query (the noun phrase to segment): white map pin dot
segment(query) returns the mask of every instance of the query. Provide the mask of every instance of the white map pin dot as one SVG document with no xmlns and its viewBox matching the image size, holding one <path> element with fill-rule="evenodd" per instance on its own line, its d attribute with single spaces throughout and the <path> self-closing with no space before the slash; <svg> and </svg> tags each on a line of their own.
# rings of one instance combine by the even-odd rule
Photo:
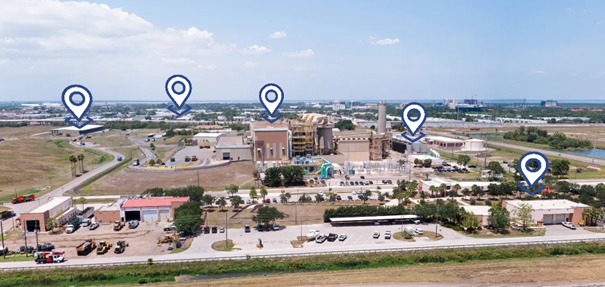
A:
<svg viewBox="0 0 605 287">
<path fill-rule="evenodd" d="M 62 101 L 67 110 L 78 120 L 76 121 L 81 121 L 86 113 L 90 107 L 92 103 L 92 95 L 90 91 L 85 87 L 80 85 L 72 85 L 64 89 L 62 96 Z M 78 98 L 81 97 L 81 99 Z"/>
<path fill-rule="evenodd" d="M 536 152 L 530 152 L 523 155 L 520 159 L 518 163 L 518 168 L 521 174 L 532 189 L 536 185 L 545 174 L 549 167 L 549 163 L 547 158 L 543 154 Z M 529 168 L 529 162 L 537 162 L 539 166 L 537 169 L 533 170 Z"/>
</svg>

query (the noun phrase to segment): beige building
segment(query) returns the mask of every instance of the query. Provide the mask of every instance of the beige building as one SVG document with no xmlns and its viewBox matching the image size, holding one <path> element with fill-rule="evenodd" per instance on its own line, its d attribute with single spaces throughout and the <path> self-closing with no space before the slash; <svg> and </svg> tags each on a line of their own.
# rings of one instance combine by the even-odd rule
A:
<svg viewBox="0 0 605 287">
<path fill-rule="evenodd" d="M 217 159 L 237 161 L 244 160 L 252 160 L 252 150 L 250 145 L 244 144 L 243 139 L 241 136 L 222 135 L 219 139 L 215 147 Z"/>
<path fill-rule="evenodd" d="M 262 170 L 271 167 L 280 167 L 283 160 L 288 160 L 291 156 L 291 133 L 287 126 L 276 122 L 272 124 L 266 121 L 250 122 L 250 135 L 253 148 L 252 155 L 253 159 L 256 163 L 258 168 Z"/>
<path fill-rule="evenodd" d="M 477 205 L 473 206 L 470 205 L 466 206 L 462 205 L 461 207 L 466 211 L 468 212 L 472 212 L 478 219 L 481 223 L 482 226 L 488 226 L 492 223 L 488 220 L 489 216 L 489 210 L 492 206 L 481 206 Z"/>
<path fill-rule="evenodd" d="M 49 218 L 56 218 L 60 224 L 65 224 L 77 214 L 77 209 L 73 207 L 72 197 L 55 197 L 51 200 L 29 212 L 21 214 L 19 218 L 21 229 L 31 232 L 35 231 L 36 229 L 46 233 L 46 223 Z"/>
<path fill-rule="evenodd" d="M 534 200 L 530 201 L 512 200 L 507 200 L 503 202 L 503 206 L 513 215 L 514 210 L 518 208 L 520 204 L 529 204 L 532 208 L 532 217 L 534 221 L 543 221 L 543 225 L 559 224 L 565 221 L 570 222 L 573 224 L 577 225 L 582 218 L 583 211 L 591 206 L 567 200 L 557 199 L 555 200 Z"/>
<path fill-rule="evenodd" d="M 218 140 L 218 139 L 221 135 L 221 133 L 199 133 L 195 135 L 194 134 L 193 140 L 197 141 L 198 146 L 214 146 Z"/>
<path fill-rule="evenodd" d="M 103 224 L 108 224 L 120 220 L 120 210 L 122 205 L 126 200 L 126 198 L 120 198 L 113 203 L 109 205 L 100 207 L 99 209 L 95 211 L 95 218 L 98 223 Z"/>
</svg>

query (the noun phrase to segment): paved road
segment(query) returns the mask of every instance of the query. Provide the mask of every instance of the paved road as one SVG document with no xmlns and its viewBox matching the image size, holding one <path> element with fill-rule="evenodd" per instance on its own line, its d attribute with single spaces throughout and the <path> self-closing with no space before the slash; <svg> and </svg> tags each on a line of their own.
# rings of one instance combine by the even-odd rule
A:
<svg viewBox="0 0 605 287">
<path fill-rule="evenodd" d="M 66 192 L 73 188 L 77 185 L 94 176 L 110 168 L 119 163 L 117 159 L 118 157 L 123 155 L 107 148 L 99 148 L 98 150 L 108 153 L 114 156 L 114 160 L 87 173 L 60 187 L 42 196 L 38 197 L 35 201 L 22 203 L 18 204 L 6 203 L 3 205 L 13 209 L 17 215 L 32 210 L 37 207 L 45 203 L 54 197 L 61 196 Z"/>
<path fill-rule="evenodd" d="M 587 163 L 593 163 L 593 159 L 585 156 L 581 156 L 562 152 L 560 151 L 556 151 L 524 146 L 506 143 L 495 141 L 489 141 L 489 140 L 485 143 L 492 145 L 525 151 L 529 152 L 534 151 L 542 153 L 546 155 L 562 158 L 579 161 Z M 452 133 L 439 132 L 431 132 L 426 133 L 431 134 L 438 135 L 452 138 L 453 137 L 465 139 L 471 139 L 468 137 L 461 136 L 457 135 L 455 137 Z M 605 160 L 601 159 L 595 158 L 594 163 L 601 165 L 605 165 Z"/>
<path fill-rule="evenodd" d="M 145 147 L 139 147 L 142 152 L 144 153 L 145 157 L 140 163 L 141 165 L 149 161 L 149 160 L 157 158 L 156 157 L 156 155 L 149 149 Z"/>
<path fill-rule="evenodd" d="M 444 239 L 437 241 L 432 241 L 427 238 L 419 237 L 416 242 L 408 242 L 384 239 L 383 235 L 386 230 L 397 232 L 408 225 L 394 225 L 333 227 L 328 224 L 319 224 L 317 225 L 289 226 L 279 231 L 261 232 L 254 230 L 249 233 L 244 233 L 243 229 L 230 229 L 227 234 L 241 250 L 226 253 L 212 250 L 210 246 L 214 241 L 224 240 L 225 233 L 209 234 L 203 234 L 196 238 L 189 249 L 181 253 L 149 256 L 138 256 L 106 257 L 91 255 L 86 258 L 68 258 L 67 262 L 55 265 L 52 267 L 74 266 L 88 264 L 124 263 L 129 262 L 146 262 L 149 257 L 156 261 L 169 260 L 227 258 L 242 259 L 247 255 L 254 256 L 277 256 L 289 254 L 298 255 L 313 255 L 328 252 L 360 252 L 372 250 L 380 250 L 396 248 L 424 249 L 429 248 L 464 247 L 481 246 L 487 244 L 512 244 L 566 240 L 605 239 L 605 233 L 594 233 L 579 229 L 574 231 L 566 229 L 561 226 L 549 226 L 545 236 L 530 237 L 481 239 L 466 237 L 452 230 L 438 226 L 439 232 L 445 235 Z M 349 238 L 345 241 L 327 242 L 320 244 L 313 242 L 307 242 L 303 248 L 292 248 L 289 242 L 301 234 L 305 235 L 310 229 L 317 229 L 326 234 L 332 232 L 339 234 L 347 234 Z M 0 269 L 28 267 L 42 267 L 31 261 L 25 262 L 12 262 L 0 263 Z M 430 231 L 435 229 L 435 225 L 410 225 Z M 264 248 L 259 250 L 256 246 L 259 237 L 263 240 Z M 377 239 L 372 238 L 373 231 L 380 231 L 381 237 Z"/>
</svg>

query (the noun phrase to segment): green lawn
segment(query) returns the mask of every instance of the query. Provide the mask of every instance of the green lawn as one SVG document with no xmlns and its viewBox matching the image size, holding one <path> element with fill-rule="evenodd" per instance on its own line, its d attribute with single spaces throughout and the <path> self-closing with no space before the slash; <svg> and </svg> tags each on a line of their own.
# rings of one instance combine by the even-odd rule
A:
<svg viewBox="0 0 605 287">
<path fill-rule="evenodd" d="M 34 261 L 35 257 L 32 255 L 30 254 L 27 258 L 25 254 L 11 254 L 13 255 L 9 255 L 5 258 L 2 256 L 0 256 L 0 262 L 4 262 L 23 261 Z"/>
</svg>

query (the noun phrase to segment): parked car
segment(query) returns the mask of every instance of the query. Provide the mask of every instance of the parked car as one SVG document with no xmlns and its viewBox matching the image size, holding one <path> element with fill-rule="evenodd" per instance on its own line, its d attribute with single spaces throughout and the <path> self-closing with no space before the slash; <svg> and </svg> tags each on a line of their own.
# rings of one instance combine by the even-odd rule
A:
<svg viewBox="0 0 605 287">
<path fill-rule="evenodd" d="M 266 199 L 265 202 L 267 203 L 271 203 L 271 200 L 270 199 Z"/>
<path fill-rule="evenodd" d="M 423 230 L 419 228 L 416 228 L 415 231 L 415 233 L 419 235 L 423 235 Z"/>
<path fill-rule="evenodd" d="M 369 184 L 372 185 L 374 184 L 373 181 L 369 181 Z"/>
<path fill-rule="evenodd" d="M 392 233 L 391 235 L 391 231 L 386 231 L 385 234 L 385 239 L 391 239 Z"/>
<path fill-rule="evenodd" d="M 216 226 L 213 226 L 212 229 L 212 233 L 217 233 L 218 230 Z"/>
<path fill-rule="evenodd" d="M 569 222 L 565 222 L 565 221 L 561 223 L 562 225 L 569 228 L 569 226 L 572 224 Z"/>
<path fill-rule="evenodd" d="M 337 240 L 338 238 L 338 234 L 333 233 L 329 233 L 328 237 L 327 238 L 328 241 L 333 242 Z"/>
<path fill-rule="evenodd" d="M 219 230 L 220 233 L 224 233 L 225 231 L 224 227 L 220 227 Z"/>
<path fill-rule="evenodd" d="M 380 233 L 377 231 L 373 233 L 373 238 L 375 238 L 376 239 L 380 237 Z"/>
<path fill-rule="evenodd" d="M 414 222 L 413 220 L 414 224 L 418 225 L 422 222 L 419 220 L 414 220 Z"/>
<path fill-rule="evenodd" d="M 307 239 L 310 241 L 314 240 L 320 233 L 319 234 L 319 230 L 310 230 L 307 235 Z"/>
<path fill-rule="evenodd" d="M 360 185 L 360 182 L 356 181 L 355 182 L 354 181 L 355 185 Z"/>
<path fill-rule="evenodd" d="M 365 179 L 365 176 L 361 175 L 363 176 L 360 176 L 361 179 Z"/>
<path fill-rule="evenodd" d="M 503 163 L 506 164 L 509 162 L 505 160 L 504 161 L 503 159 Z"/>
<path fill-rule="evenodd" d="M 392 184 L 392 180 L 387 180 L 387 184 Z"/>
<path fill-rule="evenodd" d="M 351 195 L 347 196 L 348 200 L 353 200 L 353 196 L 349 196 Z"/>
<path fill-rule="evenodd" d="M 468 167 L 469 168 L 476 168 L 477 166 L 473 164 L 469 164 Z"/>
<path fill-rule="evenodd" d="M 245 229 L 244 227 L 246 233 L 248 233 L 252 230 L 250 230 L 250 226 L 249 225 L 245 225 Z"/>
<path fill-rule="evenodd" d="M 81 227 L 86 227 L 90 225 L 91 224 L 91 220 L 87 218 L 83 220 L 80 224 Z"/>
<path fill-rule="evenodd" d="M 340 241 L 345 241 L 347 239 L 347 235 L 345 234 L 341 234 L 338 239 Z"/>
<path fill-rule="evenodd" d="M 39 244 L 37 248 L 37 251 L 43 251 L 43 252 L 47 251 L 51 251 L 56 248 L 55 247 L 52 243 L 41 243 L 43 244 Z"/>
<path fill-rule="evenodd" d="M 344 186 L 345 184 L 342 180 L 339 184 L 340 186 Z"/>
<path fill-rule="evenodd" d="M 350 185 L 354 185 L 354 181 L 350 181 Z"/>
<path fill-rule="evenodd" d="M 339 202 L 341 200 L 341 196 L 339 195 L 337 195 L 336 198 Z"/>
<path fill-rule="evenodd" d="M 273 198 L 272 201 L 273 203 L 277 203 L 277 199 L 275 198 Z"/>
<path fill-rule="evenodd" d="M 327 240 L 328 236 L 324 235 L 321 235 L 317 237 L 316 242 L 316 243 L 320 243 L 320 244 L 325 242 Z"/>
<path fill-rule="evenodd" d="M 322 195 L 323 197 L 324 193 L 324 192 L 320 190 L 320 192 L 319 190 L 317 194 Z"/>
<path fill-rule="evenodd" d="M 136 229 L 139 225 L 139 221 L 137 220 L 133 220 L 128 223 L 129 227 L 129 229 Z"/>
<path fill-rule="evenodd" d="M 576 230 L 577 226 L 572 224 L 568 227 L 571 228 L 569 229 Z"/>
<path fill-rule="evenodd" d="M 210 227 L 209 226 L 205 226 L 204 228 L 204 232 L 205 234 L 209 234 L 210 232 Z"/>
<path fill-rule="evenodd" d="M 176 226 L 173 224 L 168 224 L 170 225 L 165 225 L 163 229 L 163 231 L 169 232 L 167 231 L 172 231 L 176 230 Z"/>
<path fill-rule="evenodd" d="M 99 223 L 95 222 L 96 223 L 92 223 L 89 227 L 89 230 L 94 230 L 98 228 L 99 227 Z"/>
</svg>

